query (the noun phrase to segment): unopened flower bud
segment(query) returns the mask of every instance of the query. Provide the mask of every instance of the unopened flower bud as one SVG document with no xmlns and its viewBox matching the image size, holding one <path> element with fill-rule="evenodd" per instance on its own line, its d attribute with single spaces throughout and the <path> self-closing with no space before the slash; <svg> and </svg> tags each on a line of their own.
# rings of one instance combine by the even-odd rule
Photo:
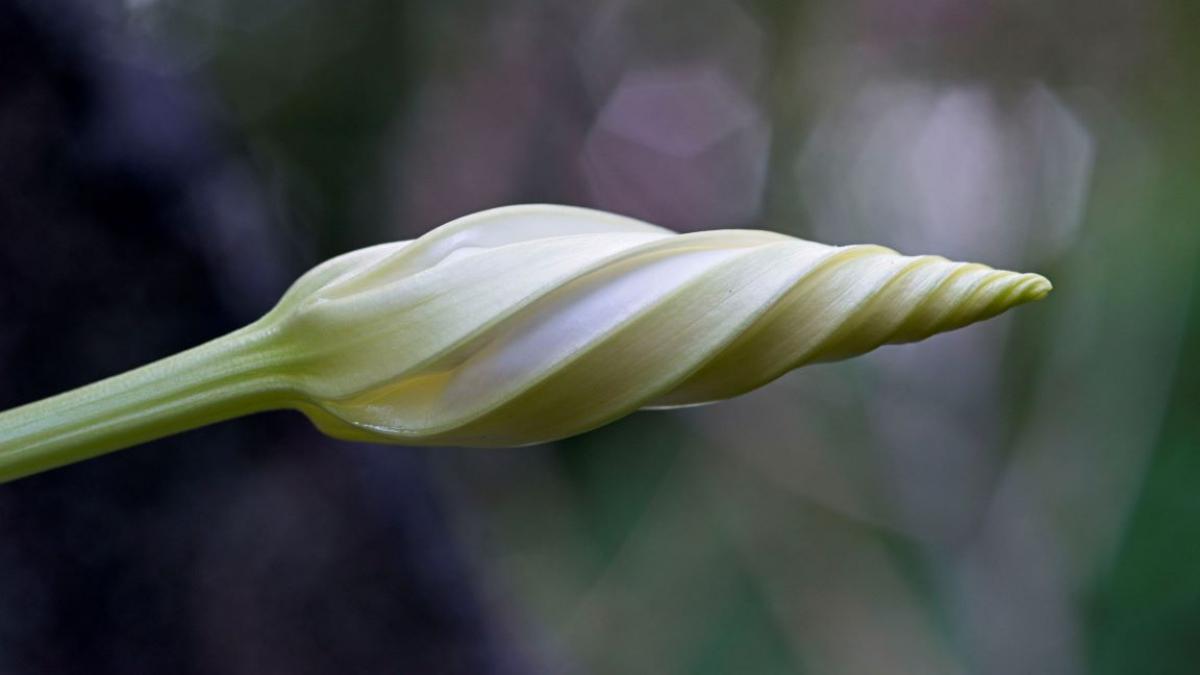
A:
<svg viewBox="0 0 1200 675">
<path fill-rule="evenodd" d="M 266 317 L 239 332 L 130 373 L 0 415 L 0 476 L 14 477 L 224 418 L 270 408 L 297 407 L 329 435 L 350 439 L 422 445 L 516 446 L 576 435 L 641 408 L 693 405 L 737 396 L 804 364 L 858 355 L 884 344 L 914 341 L 996 315 L 1013 306 L 1042 298 L 1052 288 L 1045 278 L 929 256 L 909 257 L 879 246 L 829 246 L 764 231 L 732 230 L 678 234 L 643 222 L 592 210 L 555 206 L 515 206 L 478 213 L 437 228 L 417 240 L 376 246 L 331 259 L 300 278 Z"/>
<path fill-rule="evenodd" d="M 479 213 L 445 225 L 415 241 L 382 246 L 336 258 L 300 280 L 269 318 L 290 356 L 287 367 L 306 413 L 326 432 L 339 437 L 399 443 L 510 446 L 547 441 L 583 432 L 641 408 L 692 405 L 744 394 L 803 364 L 849 357 L 885 344 L 917 340 L 996 315 L 1009 307 L 1043 297 L 1051 289 L 1047 279 L 927 256 L 909 258 L 878 246 L 832 247 L 765 231 L 733 230 L 679 234 L 637 221 L 591 210 L 551 206 L 518 206 Z"/>
</svg>

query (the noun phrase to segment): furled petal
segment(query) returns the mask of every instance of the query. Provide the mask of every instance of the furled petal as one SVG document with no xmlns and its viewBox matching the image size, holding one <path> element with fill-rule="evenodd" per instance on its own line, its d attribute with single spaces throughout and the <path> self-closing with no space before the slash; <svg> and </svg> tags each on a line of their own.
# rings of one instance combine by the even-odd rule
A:
<svg viewBox="0 0 1200 675">
<path fill-rule="evenodd" d="M 885 344 L 912 341 L 978 321 L 1046 295 L 1051 287 L 1044 277 L 949 261 L 933 256 L 908 257 L 878 246 L 828 246 L 763 231 L 733 230 L 681 234 L 612 214 L 559 206 L 517 206 L 483 212 L 447 224 L 414 241 L 374 247 L 336 258 L 302 277 L 266 319 L 278 340 L 297 405 L 328 433 L 341 437 L 400 443 L 510 446 L 555 439 L 588 430 L 639 408 L 690 405 L 731 397 L 756 388 L 803 364 L 849 357 Z"/>
</svg>

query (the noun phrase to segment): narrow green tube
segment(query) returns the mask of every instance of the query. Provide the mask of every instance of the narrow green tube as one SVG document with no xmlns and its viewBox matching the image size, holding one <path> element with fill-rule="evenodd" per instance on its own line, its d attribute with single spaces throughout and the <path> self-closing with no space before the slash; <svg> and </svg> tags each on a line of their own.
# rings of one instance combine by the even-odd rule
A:
<svg viewBox="0 0 1200 675">
<path fill-rule="evenodd" d="M 87 386 L 0 413 L 0 483 L 154 439 L 250 413 L 283 407 L 287 391 L 277 373 L 275 351 L 264 344 L 271 332 L 256 324 L 183 352 Z"/>
</svg>

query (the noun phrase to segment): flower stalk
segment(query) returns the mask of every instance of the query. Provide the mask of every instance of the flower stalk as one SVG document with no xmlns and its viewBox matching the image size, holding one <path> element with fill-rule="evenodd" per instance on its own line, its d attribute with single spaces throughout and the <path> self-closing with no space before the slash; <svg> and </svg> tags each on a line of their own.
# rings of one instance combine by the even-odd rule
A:
<svg viewBox="0 0 1200 675">
<path fill-rule="evenodd" d="M 86 386 L 0 413 L 0 483 L 126 447 L 239 416 L 281 406 L 281 388 L 273 371 L 273 351 L 262 349 L 265 334 L 255 325 L 183 352 Z"/>
</svg>

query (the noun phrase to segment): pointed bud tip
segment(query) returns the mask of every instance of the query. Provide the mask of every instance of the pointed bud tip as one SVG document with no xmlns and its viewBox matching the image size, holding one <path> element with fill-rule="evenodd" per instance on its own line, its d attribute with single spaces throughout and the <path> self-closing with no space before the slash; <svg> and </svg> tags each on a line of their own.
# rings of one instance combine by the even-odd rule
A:
<svg viewBox="0 0 1200 675">
<path fill-rule="evenodd" d="M 1022 285 L 1023 287 L 1019 294 L 1020 302 L 1024 303 L 1037 301 L 1042 299 L 1048 295 L 1053 288 L 1052 283 L 1046 278 L 1038 274 L 1030 273 L 1021 275 Z"/>
</svg>

